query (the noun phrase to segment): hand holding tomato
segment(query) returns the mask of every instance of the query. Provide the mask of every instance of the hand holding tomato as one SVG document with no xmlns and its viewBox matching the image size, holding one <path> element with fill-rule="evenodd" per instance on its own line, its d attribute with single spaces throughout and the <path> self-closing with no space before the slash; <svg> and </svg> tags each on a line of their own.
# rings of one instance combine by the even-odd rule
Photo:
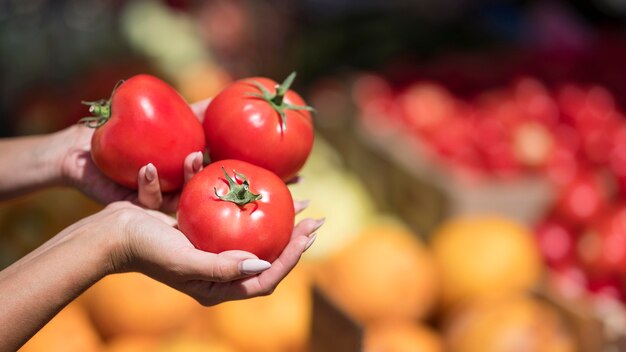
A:
<svg viewBox="0 0 626 352">
<path fill-rule="evenodd" d="M 91 140 L 95 129 L 77 125 L 68 128 L 53 135 L 50 148 L 57 149 L 59 168 L 65 183 L 74 187 L 95 200 L 105 204 L 117 201 L 126 200 L 153 209 L 160 209 L 167 212 L 172 212 L 176 210 L 180 193 L 176 192 L 162 193 L 158 180 L 158 168 L 150 182 L 146 177 L 147 165 L 143 165 L 136 176 L 139 188 L 135 190 L 127 188 L 115 182 L 101 172 L 91 159 Z M 197 152 L 188 154 L 183 162 L 184 176 L 185 182 L 202 169 L 202 158 Z M 209 101 L 206 100 L 190 105 L 196 116 L 200 120 Z"/>
<path fill-rule="evenodd" d="M 102 173 L 93 162 L 90 155 L 90 142 L 93 130 L 84 126 L 73 126 L 61 132 L 63 143 L 68 145 L 59 147 L 67 150 L 62 157 L 60 163 L 61 173 L 65 183 L 71 185 L 96 201 L 106 204 L 117 201 L 126 200 L 153 209 L 161 209 L 168 212 L 175 212 L 180 193 L 174 192 L 162 194 L 158 182 L 158 170 L 152 165 L 144 165 L 137 174 L 139 188 L 135 190 L 127 188 L 115 182 Z M 184 165 L 185 178 L 188 179 L 202 169 L 202 156 L 197 153 L 192 153 L 185 158 Z"/>
<path fill-rule="evenodd" d="M 183 161 L 191 153 L 205 150 L 205 140 L 202 126 L 183 98 L 170 86 L 156 77 L 144 74 L 134 76 L 118 84 L 114 89 L 110 99 L 83 103 L 90 106 L 89 112 L 94 115 L 81 120 L 88 126 L 96 129 L 91 140 L 91 156 L 100 171 L 116 182 L 128 188 L 137 189 L 138 183 L 136 176 L 142 166 L 152 163 L 159 171 L 158 182 L 162 190 L 166 192 L 179 190 L 184 182 Z"/>
<path fill-rule="evenodd" d="M 7 307 L 0 316 L 0 339 L 7 350 L 17 350 L 63 307 L 95 282 L 109 274 L 133 271 L 139 271 L 176 289 L 191 296 L 204 305 L 213 305 L 222 302 L 269 294 L 297 263 L 302 253 L 316 236 L 311 235 L 320 224 L 312 219 L 305 220 L 294 228 L 289 244 L 273 264 L 258 259 L 253 254 L 240 251 L 232 251 L 216 254 L 197 250 L 175 226 L 175 220 L 163 213 L 138 207 L 128 202 L 114 202 L 101 211 L 68 227 L 38 248 L 7 268 L 0 272 L 0 288 L 3 293 L 2 306 Z"/>
<path fill-rule="evenodd" d="M 290 237 L 286 246 L 275 261 L 271 263 L 261 260 L 254 254 L 238 250 L 225 251 L 220 253 L 211 253 L 196 249 L 186 236 L 175 228 L 176 220 L 159 212 L 142 209 L 127 202 L 117 202 L 109 206 L 103 211 L 91 217 L 96 222 L 102 222 L 101 228 L 106 229 L 107 235 L 114 232 L 114 250 L 109 257 L 114 261 L 110 264 L 115 272 L 139 271 L 191 296 L 205 306 L 213 305 L 226 301 L 243 299 L 270 294 L 279 283 L 297 263 L 303 252 L 311 245 L 315 238 L 314 232 L 321 226 L 322 222 L 311 219 L 306 219 L 290 229 Z"/>
</svg>

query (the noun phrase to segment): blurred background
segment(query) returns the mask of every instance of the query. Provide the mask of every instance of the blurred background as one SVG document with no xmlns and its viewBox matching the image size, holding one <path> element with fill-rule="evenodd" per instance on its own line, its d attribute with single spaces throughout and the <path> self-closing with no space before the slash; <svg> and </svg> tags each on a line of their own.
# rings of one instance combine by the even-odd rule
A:
<svg viewBox="0 0 626 352">
<path fill-rule="evenodd" d="M 350 0 L 219 0 L 85 1 L 73 0 L 1 0 L 0 9 L 0 137 L 48 133 L 63 129 L 89 114 L 80 101 L 107 98 L 117 81 L 139 73 L 152 73 L 173 85 L 190 103 L 213 96 L 235 79 L 263 75 L 281 82 L 292 70 L 299 72 L 294 87 L 315 108 L 316 146 L 302 173 L 306 182 L 290 187 L 295 198 L 313 201 L 303 216 L 328 217 L 315 242 L 296 269 L 271 296 L 205 308 L 179 293 L 137 274 L 116 275 L 101 281 L 69 306 L 24 347 L 23 351 L 522 351 L 626 351 L 626 27 L 626 1 Z M 54 189 L 0 203 L 0 267 L 8 266 L 71 223 L 102 208 L 71 189 Z"/>
</svg>

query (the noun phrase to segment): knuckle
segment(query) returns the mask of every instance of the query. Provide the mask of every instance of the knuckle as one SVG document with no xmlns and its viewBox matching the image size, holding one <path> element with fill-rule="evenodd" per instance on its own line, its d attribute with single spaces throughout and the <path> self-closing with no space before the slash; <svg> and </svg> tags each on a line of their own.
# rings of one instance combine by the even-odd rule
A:
<svg viewBox="0 0 626 352">
<path fill-rule="evenodd" d="M 215 281 L 220 282 L 224 282 L 231 281 L 233 276 L 231 273 L 230 267 L 230 263 L 220 263 L 213 268 L 212 276 Z"/>
<path fill-rule="evenodd" d="M 125 202 L 123 201 L 117 201 L 119 202 L 114 202 L 107 205 L 106 208 L 110 210 L 115 210 L 120 209 L 125 206 L 124 205 Z"/>
<path fill-rule="evenodd" d="M 130 222 L 138 217 L 140 212 L 138 210 L 131 208 L 118 208 L 113 211 L 113 215 L 117 217 L 122 223 L 126 223 Z"/>
</svg>

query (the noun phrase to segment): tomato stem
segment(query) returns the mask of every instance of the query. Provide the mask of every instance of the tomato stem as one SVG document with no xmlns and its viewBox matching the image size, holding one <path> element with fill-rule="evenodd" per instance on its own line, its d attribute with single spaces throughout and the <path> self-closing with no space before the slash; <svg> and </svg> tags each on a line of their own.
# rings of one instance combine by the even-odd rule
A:
<svg viewBox="0 0 626 352">
<path fill-rule="evenodd" d="M 83 123 L 87 126 L 91 128 L 97 128 L 103 125 L 110 119 L 111 115 L 111 103 L 114 92 L 118 89 L 117 88 L 125 81 L 121 80 L 116 83 L 113 89 L 112 93 L 108 100 L 102 99 L 95 101 L 81 101 L 81 104 L 89 106 L 89 112 L 95 116 L 85 117 L 79 120 L 79 123 Z"/>
<path fill-rule="evenodd" d="M 238 205 L 239 206 L 243 206 L 254 201 L 258 200 L 262 198 L 262 194 L 256 194 L 252 193 L 249 189 L 249 182 L 245 175 L 238 173 L 233 170 L 234 174 L 243 181 L 241 185 L 234 180 L 226 171 L 224 167 L 222 167 L 225 177 L 229 185 L 229 191 L 226 195 L 220 196 L 217 192 L 217 190 L 214 186 L 214 192 L 217 197 L 221 200 L 225 201 L 229 201 Z"/>
<path fill-rule="evenodd" d="M 289 89 L 295 79 L 296 75 L 296 73 L 294 70 L 282 83 L 282 84 L 275 86 L 276 92 L 272 100 L 273 103 L 279 106 L 283 104 L 283 100 L 285 95 Z"/>
<path fill-rule="evenodd" d="M 309 106 L 301 106 L 285 103 L 284 98 L 290 87 L 293 83 L 296 76 L 296 72 L 292 72 L 281 84 L 275 87 L 275 93 L 271 93 L 266 87 L 257 82 L 252 82 L 261 92 L 261 94 L 253 93 L 248 94 L 252 96 L 263 99 L 268 102 L 281 117 L 282 127 L 285 128 L 287 123 L 285 110 L 305 110 L 311 112 L 315 112 L 315 109 Z"/>
</svg>

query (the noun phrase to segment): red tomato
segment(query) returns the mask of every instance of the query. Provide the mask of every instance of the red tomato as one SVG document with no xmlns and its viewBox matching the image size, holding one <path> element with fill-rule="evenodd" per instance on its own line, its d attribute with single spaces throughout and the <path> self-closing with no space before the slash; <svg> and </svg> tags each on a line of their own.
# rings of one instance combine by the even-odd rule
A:
<svg viewBox="0 0 626 352">
<path fill-rule="evenodd" d="M 204 128 L 211 160 L 237 159 L 252 163 L 272 171 L 285 181 L 294 177 L 304 164 L 311 150 L 314 136 L 312 120 L 309 112 L 313 109 L 306 106 L 302 98 L 296 93 L 288 89 L 296 75 L 292 74 L 280 86 L 272 80 L 265 78 L 251 78 L 234 82 L 214 98 L 205 113 Z"/>
<path fill-rule="evenodd" d="M 588 223 L 596 217 L 600 215 L 607 206 L 608 202 L 608 198 L 604 186 L 594 174 L 581 172 L 562 188 L 556 202 L 556 213 L 562 220 L 569 224 L 576 226 L 582 225 Z"/>
<path fill-rule="evenodd" d="M 622 284 L 622 280 L 617 276 L 613 275 L 606 276 L 597 278 L 591 278 L 587 284 L 587 289 L 595 296 L 603 296 L 605 297 L 624 301 L 626 298 L 626 293 L 623 288 Z"/>
<path fill-rule="evenodd" d="M 575 260 L 575 252 L 576 238 L 572 230 L 566 226 L 552 219 L 546 219 L 539 224 L 535 230 L 535 234 L 539 249 L 542 254 L 545 261 L 551 268 L 564 267 L 572 264 Z"/>
<path fill-rule="evenodd" d="M 596 222 L 588 227 L 583 233 L 578 245 L 578 255 L 585 268 L 592 277 L 603 277 L 613 275 L 626 274 L 626 206 L 622 206 L 617 209 L 608 213 Z"/>
<path fill-rule="evenodd" d="M 209 165 L 191 179 L 184 188 L 179 202 L 178 217 L 179 228 L 197 248 L 209 252 L 218 253 L 228 250 L 243 250 L 256 254 L 259 258 L 272 262 L 279 256 L 289 241 L 293 228 L 295 215 L 292 197 L 284 182 L 271 172 L 257 166 L 238 160 L 222 160 Z"/>
<path fill-rule="evenodd" d="M 190 153 L 205 150 L 205 141 L 202 126 L 186 102 L 174 89 L 164 82 L 150 75 L 137 75 L 125 81 L 115 89 L 110 100 L 89 103 L 91 112 L 96 116 L 87 120 L 88 125 L 97 128 L 92 139 L 91 157 L 100 170 L 111 179 L 129 188 L 137 189 L 137 174 L 140 168 L 152 162 L 158 171 L 161 190 L 165 192 L 181 188 L 183 183 L 183 165 L 185 157 Z"/>
</svg>

